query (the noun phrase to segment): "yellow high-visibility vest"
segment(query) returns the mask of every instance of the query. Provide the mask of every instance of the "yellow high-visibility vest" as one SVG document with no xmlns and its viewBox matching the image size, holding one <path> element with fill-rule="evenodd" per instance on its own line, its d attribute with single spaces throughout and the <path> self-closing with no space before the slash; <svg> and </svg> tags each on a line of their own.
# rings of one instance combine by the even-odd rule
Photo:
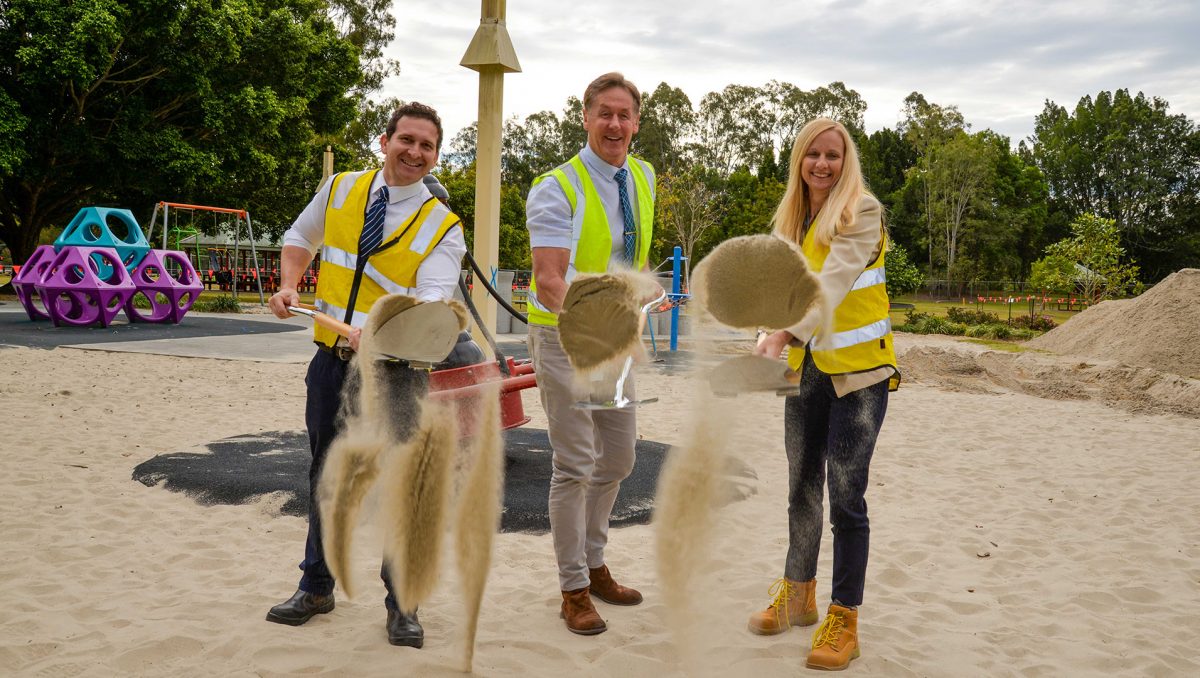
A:
<svg viewBox="0 0 1200 678">
<path fill-rule="evenodd" d="M 610 228 L 604 207 L 581 158 L 578 154 L 566 163 L 536 178 L 532 185 L 537 184 L 548 177 L 553 177 L 561 187 L 571 207 L 573 235 L 570 261 L 576 273 L 603 273 L 607 271 L 613 245 Z M 639 216 L 636 254 L 633 266 L 636 271 L 645 266 L 651 244 L 654 210 L 654 200 L 649 178 L 655 172 L 650 164 L 633 156 L 628 156 L 630 173 L 634 181 Z M 557 314 L 550 311 L 536 299 L 536 280 L 531 278 L 528 298 L 527 315 L 530 324 L 557 326 Z M 576 188 L 577 184 L 582 190 L 582 201 Z M 567 283 L 572 278 L 569 265 Z"/>
<path fill-rule="evenodd" d="M 371 185 L 378 170 L 371 171 L 339 173 L 332 178 L 329 201 L 325 211 L 325 234 L 315 304 L 319 310 L 356 327 L 363 327 L 368 312 L 377 299 L 387 294 L 415 294 L 419 266 L 452 227 L 462 227 L 459 218 L 432 196 L 394 230 L 385 229 L 385 240 L 363 265 L 353 312 L 347 311 L 359 261 L 357 249 L 366 214 Z M 331 330 L 314 326 L 314 340 L 328 346 L 334 346 L 339 336 Z"/>
<path fill-rule="evenodd" d="M 795 371 L 800 371 L 807 350 L 811 348 L 814 363 L 824 374 L 841 375 L 865 372 L 884 366 L 897 367 L 889 310 L 889 301 L 886 290 L 885 255 L 887 248 L 887 234 L 881 223 L 880 236 L 880 252 L 853 283 L 851 290 L 832 313 L 832 333 L 823 337 L 823 328 L 817 327 L 809 346 L 789 348 L 788 363 Z M 820 246 L 815 237 L 815 227 L 809 227 L 801 247 L 811 270 L 819 274 L 830 251 L 829 246 Z M 896 390 L 901 382 L 898 371 L 889 378 L 889 390 Z"/>
</svg>

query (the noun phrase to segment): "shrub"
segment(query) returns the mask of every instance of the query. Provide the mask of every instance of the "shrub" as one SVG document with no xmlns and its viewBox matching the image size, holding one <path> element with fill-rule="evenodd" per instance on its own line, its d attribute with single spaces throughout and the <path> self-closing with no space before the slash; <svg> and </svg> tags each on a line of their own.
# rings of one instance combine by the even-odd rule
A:
<svg viewBox="0 0 1200 678">
<path fill-rule="evenodd" d="M 1032 330 L 1036 332 L 1047 332 L 1057 327 L 1057 323 L 1050 316 L 1026 316 L 1022 315 L 1012 319 L 1009 323 L 1013 328 Z"/>
<path fill-rule="evenodd" d="M 947 319 L 929 314 L 910 310 L 906 314 L 906 322 L 894 329 L 907 332 L 921 334 L 944 334 L 956 336 L 961 336 L 967 331 L 967 326 L 961 323 L 953 322 Z"/>
<path fill-rule="evenodd" d="M 202 299 L 196 301 L 191 310 L 199 312 L 226 313 L 239 313 L 241 309 L 237 301 L 231 295 L 222 295 L 208 300 Z"/>
<path fill-rule="evenodd" d="M 949 307 L 947 310 L 947 316 L 949 320 L 967 325 L 977 325 L 996 324 L 1001 322 L 999 317 L 995 313 L 987 311 L 978 311 L 970 309 L 957 307 Z"/>
<path fill-rule="evenodd" d="M 1008 325 L 1001 323 L 990 323 L 986 324 L 974 325 L 967 328 L 966 335 L 973 338 L 994 339 L 1004 340 L 1012 338 L 1013 330 Z"/>
</svg>

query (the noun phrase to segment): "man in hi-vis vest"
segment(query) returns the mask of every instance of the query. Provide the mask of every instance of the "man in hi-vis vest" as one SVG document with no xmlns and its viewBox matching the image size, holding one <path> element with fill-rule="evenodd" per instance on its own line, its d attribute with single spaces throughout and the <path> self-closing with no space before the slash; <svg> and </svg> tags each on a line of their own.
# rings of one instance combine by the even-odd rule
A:
<svg viewBox="0 0 1200 678">
<path fill-rule="evenodd" d="M 299 304 L 297 284 L 319 249 L 321 262 L 316 298 L 317 309 L 360 329 L 375 301 L 386 294 L 406 294 L 422 301 L 449 300 L 455 290 L 466 246 L 460 219 L 433 196 L 422 180 L 437 162 L 442 138 L 441 121 L 434 109 L 416 102 L 403 105 L 394 112 L 380 141 L 384 160 L 383 169 L 336 174 L 320 189 L 284 236 L 280 291 L 270 298 L 270 308 L 279 318 L 289 317 L 287 307 Z M 325 562 L 315 489 L 327 450 L 340 429 L 338 419 L 350 359 L 357 348 L 361 329 L 346 340 L 318 325 L 314 338 L 318 348 L 307 371 L 306 423 L 313 457 L 310 469 L 309 528 L 299 588 L 290 599 L 270 609 L 267 621 L 297 626 L 334 608 L 334 581 Z M 427 375 L 397 360 L 381 364 L 391 396 L 386 406 L 398 431 L 409 432 L 415 427 L 416 399 L 427 390 Z M 415 615 L 401 613 L 385 566 L 381 572 L 386 587 L 387 629 L 390 643 L 420 648 L 424 633 Z"/>
<path fill-rule="evenodd" d="M 529 348 L 537 376 L 541 402 L 548 418 L 549 436 L 553 451 L 553 470 L 549 498 L 549 514 L 563 600 L 561 614 L 569 631 L 586 636 L 604 632 L 607 626 L 592 604 L 592 596 L 615 605 L 636 605 L 643 599 L 640 593 L 615 582 L 604 561 L 609 519 L 620 484 L 633 470 L 636 421 L 633 409 L 587 411 L 571 407 L 577 398 L 572 389 L 573 372 L 558 340 L 557 319 L 569 284 L 577 273 L 600 273 L 619 268 L 646 269 L 652 231 L 655 183 L 654 169 L 647 163 L 628 155 L 629 145 L 638 128 L 641 96 L 637 88 L 619 73 L 609 73 L 594 80 L 585 90 L 583 121 L 589 143 L 570 161 L 536 179 L 527 199 L 527 224 L 530 234 L 533 271 L 528 300 Z"/>
</svg>

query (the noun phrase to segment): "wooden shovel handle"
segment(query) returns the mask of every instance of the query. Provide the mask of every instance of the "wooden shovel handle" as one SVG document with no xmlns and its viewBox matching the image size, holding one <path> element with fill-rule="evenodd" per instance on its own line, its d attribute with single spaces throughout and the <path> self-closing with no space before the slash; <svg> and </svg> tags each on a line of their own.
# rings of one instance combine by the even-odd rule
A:
<svg viewBox="0 0 1200 678">
<path fill-rule="evenodd" d="M 352 326 L 318 310 L 313 304 L 297 303 L 296 307 L 316 312 L 311 316 L 316 324 L 332 331 L 345 338 L 349 338 L 355 329 Z"/>
</svg>

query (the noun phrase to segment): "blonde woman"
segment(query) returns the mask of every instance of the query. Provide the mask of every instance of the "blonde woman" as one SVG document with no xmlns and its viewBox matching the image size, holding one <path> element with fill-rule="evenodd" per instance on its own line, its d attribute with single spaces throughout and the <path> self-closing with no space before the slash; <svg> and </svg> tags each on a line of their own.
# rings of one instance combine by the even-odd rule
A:
<svg viewBox="0 0 1200 678">
<path fill-rule="evenodd" d="M 789 545 L 782 578 L 771 587 L 772 604 L 750 617 L 749 629 L 767 636 L 818 622 L 815 579 L 822 529 L 824 488 L 828 485 L 833 542 L 832 604 L 815 634 L 806 666 L 821 669 L 843 669 L 860 653 L 857 637 L 857 609 L 862 601 L 869 544 L 869 525 L 865 497 L 870 461 L 886 410 L 889 391 L 899 385 L 885 286 L 884 255 L 888 246 L 879 203 L 865 187 L 855 146 L 844 125 L 823 117 L 807 123 L 794 142 L 788 186 L 773 220 L 775 234 L 800 246 L 810 267 L 821 279 L 828 315 L 813 312 L 796 326 L 768 335 L 755 352 L 776 358 L 787 348 L 789 364 L 801 372 L 800 393 L 785 401 L 785 447 L 789 462 Z"/>
</svg>

